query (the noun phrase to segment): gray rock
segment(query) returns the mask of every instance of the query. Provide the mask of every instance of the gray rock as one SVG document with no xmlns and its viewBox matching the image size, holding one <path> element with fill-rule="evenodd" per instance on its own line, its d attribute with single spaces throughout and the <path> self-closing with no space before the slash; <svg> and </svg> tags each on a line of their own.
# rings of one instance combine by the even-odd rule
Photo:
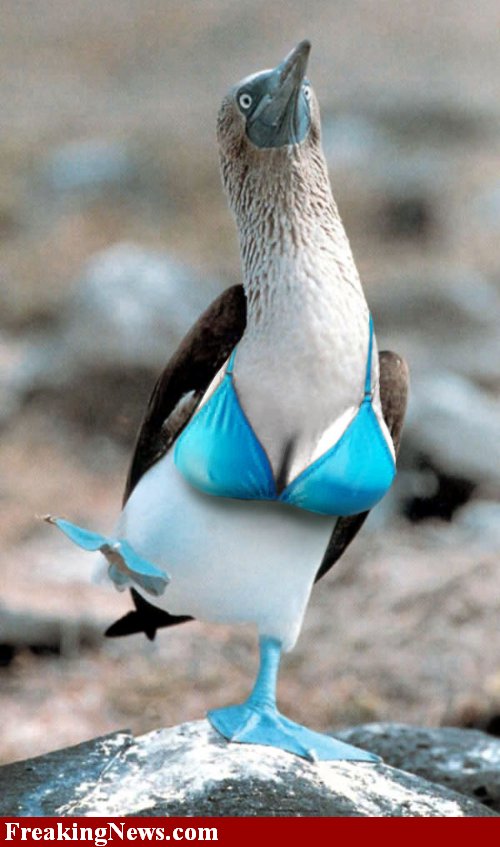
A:
<svg viewBox="0 0 500 847">
<path fill-rule="evenodd" d="M 472 201 L 471 208 L 471 212 L 475 219 L 479 221 L 480 226 L 496 234 L 499 230 L 500 220 L 500 182 L 496 182 L 485 189 Z"/>
<path fill-rule="evenodd" d="M 500 429 L 500 401 L 478 388 L 469 380 L 454 373 L 441 370 L 418 376 L 412 382 L 412 393 L 405 430 L 405 445 L 419 454 L 427 456 L 435 467 L 451 475 L 462 476 L 476 483 L 500 489 L 500 442 L 498 436 Z"/>
<path fill-rule="evenodd" d="M 386 131 L 400 146 L 406 144 L 410 150 L 416 146 L 422 146 L 427 148 L 448 149 L 450 144 L 455 144 L 459 141 L 469 141 L 496 131 L 496 115 L 485 109 L 478 102 L 473 105 L 465 104 L 463 99 L 457 99 L 451 91 L 441 91 L 439 96 L 428 90 L 409 98 L 387 94 L 383 101 L 379 101 L 375 113 L 380 124 Z"/>
<path fill-rule="evenodd" d="M 192 323 L 220 290 L 218 284 L 210 278 L 202 280 L 196 272 L 162 252 L 150 250 L 128 243 L 119 243 L 95 255 L 88 263 L 61 316 L 59 333 L 32 352 L 39 355 L 39 363 L 32 362 L 32 376 L 38 379 L 64 380 L 85 366 L 111 366 L 121 368 L 161 367 Z"/>
<path fill-rule="evenodd" d="M 279 750 L 255 746 L 228 744 L 214 732 L 205 720 L 149 733 L 134 740 L 124 732 L 35 759 L 7 766 L 0 770 L 0 815 L 23 815 L 121 816 L 132 814 L 146 816 L 389 816 L 426 816 L 452 817 L 487 816 L 493 814 L 479 803 L 415 776 L 384 765 L 345 762 L 312 764 Z"/>
<path fill-rule="evenodd" d="M 500 491 L 500 451 L 498 440 L 500 425 L 500 401 L 494 392 L 500 385 L 500 342 L 497 329 L 500 318 L 500 295 L 497 289 L 480 274 L 449 269 L 435 276 L 413 281 L 404 280 L 372 287 L 369 298 L 376 323 L 380 346 L 396 350 L 408 359 L 411 373 L 410 402 L 403 440 L 401 466 L 412 470 L 422 455 L 438 470 L 448 475 L 465 478 L 482 487 L 481 496 L 489 496 Z"/>
<path fill-rule="evenodd" d="M 403 768 L 424 778 L 480 800 L 486 806 L 500 813 L 500 740 L 477 730 L 466 730 L 458 728 L 419 728 L 399 724 L 379 723 L 363 725 L 337 733 L 338 737 L 353 744 L 361 746 L 382 756 L 387 763 L 397 768 Z"/>
<path fill-rule="evenodd" d="M 203 279 L 188 267 L 172 259 L 165 253 L 150 250 L 126 243 L 120 243 L 97 254 L 88 264 L 79 282 L 62 310 L 55 330 L 49 335 L 39 336 L 26 346 L 22 359 L 12 366 L 3 379 L 13 409 L 30 397 L 50 405 L 51 414 L 72 420 L 94 432 L 101 429 L 120 439 L 125 426 L 124 440 L 129 441 L 134 435 L 155 380 L 191 325 L 220 291 L 220 287 L 212 278 Z"/>
<path fill-rule="evenodd" d="M 441 345 L 446 338 L 460 343 L 461 338 L 457 338 L 457 332 L 483 332 L 488 328 L 497 328 L 500 315 L 500 295 L 497 289 L 476 271 L 468 271 L 462 268 L 451 267 L 446 270 L 441 269 L 434 275 L 428 275 L 422 278 L 401 278 L 385 281 L 379 285 L 373 285 L 369 293 L 370 306 L 380 330 L 387 333 L 395 326 L 403 333 L 418 333 L 418 337 L 432 338 Z"/>
<path fill-rule="evenodd" d="M 98 783 L 100 774 L 114 759 L 133 745 L 134 741 L 129 732 L 119 732 L 42 756 L 5 766 L 0 769 L 0 815 L 33 816 L 43 816 L 55 814 L 58 807 L 74 792 L 78 792 L 85 780 Z"/>
<path fill-rule="evenodd" d="M 137 174 L 137 165 L 124 143 L 98 138 L 84 140 L 72 141 L 55 149 L 47 160 L 43 170 L 43 177 L 49 188 L 56 193 L 83 192 L 87 193 L 110 188 L 108 187 L 116 185 L 124 188 Z"/>
<path fill-rule="evenodd" d="M 324 116 L 322 123 L 322 140 L 324 152 L 330 167 L 334 169 L 338 169 L 363 166 L 368 167 L 369 162 L 384 155 L 389 141 L 386 134 L 372 117 L 365 114 L 347 112 Z"/>
<path fill-rule="evenodd" d="M 0 331 L 0 427 L 15 415 L 19 408 L 20 403 L 18 386 L 14 375 L 19 372 L 26 357 L 26 345 L 4 333 Z"/>
<path fill-rule="evenodd" d="M 497 288 L 475 271 L 459 269 L 453 266 L 422 278 L 402 278 L 373 285 L 369 292 L 370 307 L 374 316 L 381 345 L 396 350 L 407 357 L 411 365 L 412 375 L 418 377 L 437 370 L 451 371 L 474 381 L 481 387 L 490 383 L 496 385 L 500 384 L 500 342 L 497 329 L 500 318 L 500 295 Z"/>
<path fill-rule="evenodd" d="M 454 526 L 456 531 L 462 533 L 464 544 L 473 544 L 482 550 L 497 552 L 500 548 L 500 502 L 486 500 L 471 500 L 454 514 Z"/>
<path fill-rule="evenodd" d="M 57 616 L 42 613 L 37 610 L 30 609 L 22 610 L 13 610 L 0 603 L 0 644 L 13 648 L 26 647 L 47 650 L 51 650 L 66 656 L 74 655 L 83 647 L 96 646 L 102 641 L 104 627 L 89 617 L 72 620 L 62 614 Z"/>
</svg>

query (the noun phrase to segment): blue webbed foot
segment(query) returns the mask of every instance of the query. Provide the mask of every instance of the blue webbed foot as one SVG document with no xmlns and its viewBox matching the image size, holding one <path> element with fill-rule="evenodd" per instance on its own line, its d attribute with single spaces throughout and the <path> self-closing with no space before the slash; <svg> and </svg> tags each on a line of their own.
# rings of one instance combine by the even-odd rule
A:
<svg viewBox="0 0 500 847">
<path fill-rule="evenodd" d="M 241 743 L 257 744 L 279 748 L 313 761 L 355 761 L 375 763 L 381 761 L 380 757 L 331 737 L 311 730 L 290 720 L 279 713 L 276 704 L 276 684 L 282 644 L 276 639 L 268 636 L 260 636 L 260 667 L 252 692 L 247 700 L 242 704 L 210 711 L 207 716 L 213 727 L 226 739 Z"/>
<path fill-rule="evenodd" d="M 161 595 L 170 581 L 167 573 L 138 555 L 127 541 L 117 539 L 107 538 L 99 534 L 82 528 L 64 519 L 48 516 L 44 519 L 57 526 L 70 540 L 83 549 L 89 551 L 100 551 L 105 557 L 109 564 L 109 576 L 118 588 L 123 588 L 132 581 L 154 596 Z"/>
<path fill-rule="evenodd" d="M 313 761 L 364 761 L 374 763 L 381 761 L 380 757 L 331 737 L 311 730 L 290 720 L 279 713 L 273 705 L 255 705 L 248 702 L 241 704 L 210 711 L 207 716 L 211 724 L 224 738 L 234 742 L 256 744 L 279 748 Z"/>
</svg>

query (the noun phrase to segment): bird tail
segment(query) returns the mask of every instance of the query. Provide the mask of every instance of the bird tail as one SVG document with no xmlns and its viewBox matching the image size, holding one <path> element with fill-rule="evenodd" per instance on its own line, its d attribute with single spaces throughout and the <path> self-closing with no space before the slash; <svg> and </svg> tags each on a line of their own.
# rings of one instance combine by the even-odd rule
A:
<svg viewBox="0 0 500 847">
<path fill-rule="evenodd" d="M 157 629 L 172 626 L 193 620 L 190 616 L 176 616 L 154 606 L 144 599 L 133 587 L 131 593 L 135 608 L 110 626 L 104 634 L 108 637 L 118 637 L 143 632 L 149 640 L 154 640 Z"/>
</svg>

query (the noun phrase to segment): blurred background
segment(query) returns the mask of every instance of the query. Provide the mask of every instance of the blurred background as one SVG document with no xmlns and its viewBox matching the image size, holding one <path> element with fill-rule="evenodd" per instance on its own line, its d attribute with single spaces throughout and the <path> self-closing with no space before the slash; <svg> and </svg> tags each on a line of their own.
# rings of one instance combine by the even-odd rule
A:
<svg viewBox="0 0 500 847">
<path fill-rule="evenodd" d="M 309 73 L 322 107 L 324 145 L 334 189 L 374 315 L 380 344 L 406 355 L 413 375 L 412 399 L 397 484 L 337 568 L 314 590 L 301 639 L 284 664 L 280 691 L 282 707 L 290 716 L 323 730 L 371 720 L 480 726 L 496 733 L 500 726 L 500 96 L 499 7 L 497 0 L 472 4 L 463 0 L 248 0 L 2 0 L 0 20 L 0 763 L 26 757 L 129 726 L 135 733 L 203 716 L 206 709 L 245 696 L 256 664 L 256 640 L 252 631 L 192 624 L 161 633 L 153 646 L 141 636 L 105 642 L 102 631 L 130 607 L 129 597 L 90 583 L 90 561 L 35 516 L 51 512 L 96 529 L 109 530 L 117 515 L 134 436 L 155 377 L 192 321 L 217 292 L 241 279 L 235 231 L 220 184 L 214 127 L 221 96 L 242 76 L 276 64 L 295 43 L 307 36 L 313 44 Z"/>
</svg>

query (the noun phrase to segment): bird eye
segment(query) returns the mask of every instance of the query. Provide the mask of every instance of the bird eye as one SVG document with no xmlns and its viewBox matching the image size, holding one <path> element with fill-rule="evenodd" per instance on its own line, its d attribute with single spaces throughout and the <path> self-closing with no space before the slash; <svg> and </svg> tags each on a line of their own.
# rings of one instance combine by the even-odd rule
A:
<svg viewBox="0 0 500 847">
<path fill-rule="evenodd" d="M 306 100 L 310 100 L 311 96 L 311 90 L 309 85 L 307 84 L 306 83 L 303 87 L 303 92 L 306 99 Z"/>
<path fill-rule="evenodd" d="M 239 95 L 238 100 L 239 105 L 242 110 L 247 111 L 251 106 L 253 102 L 253 99 L 251 95 L 247 93 L 243 93 Z"/>
</svg>

